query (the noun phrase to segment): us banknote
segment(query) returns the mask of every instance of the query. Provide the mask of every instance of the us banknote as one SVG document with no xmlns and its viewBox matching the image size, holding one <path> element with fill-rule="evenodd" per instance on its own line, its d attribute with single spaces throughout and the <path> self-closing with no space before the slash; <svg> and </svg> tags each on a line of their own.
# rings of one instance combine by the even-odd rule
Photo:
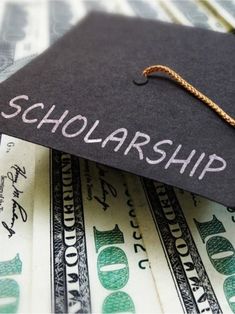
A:
<svg viewBox="0 0 235 314">
<path fill-rule="evenodd" d="M 134 196 L 134 205 L 151 265 L 151 269 L 154 277 L 163 311 L 167 313 L 235 313 L 235 304 L 234 300 L 235 292 L 235 240 L 234 236 L 235 222 L 235 210 L 228 208 L 195 195 L 175 188 L 145 179 L 140 179 L 137 183 L 137 178 L 128 175 L 129 186 Z M 169 294 L 170 290 L 171 303 L 169 301 Z"/>
<path fill-rule="evenodd" d="M 1 140 L 0 153 L 0 249 L 0 313 L 15 313 L 20 310 L 23 313 L 29 312 L 30 308 L 31 293 L 32 259 L 32 252 L 33 244 L 32 240 L 33 230 L 34 185 L 35 157 L 35 153 L 33 145 L 11 137 L 3 136 Z"/>
<path fill-rule="evenodd" d="M 233 0 L 209 0 L 207 1 L 203 1 L 203 4 L 207 6 L 216 13 L 220 20 L 225 22 L 228 26 L 229 27 L 231 27 L 233 32 L 234 32 L 235 26 L 235 1 Z"/>
<path fill-rule="evenodd" d="M 48 149 L 38 147 L 36 163 L 36 181 L 34 197 L 33 236 L 34 247 L 33 252 L 32 313 L 47 313 L 51 312 L 60 313 L 118 313 L 122 312 L 131 313 L 160 313 L 161 309 L 145 249 L 136 219 L 133 197 L 121 172 L 84 160 L 77 158 L 65 153 L 54 151 L 49 153 Z"/>
<path fill-rule="evenodd" d="M 167 1 L 163 1 L 161 2 L 163 6 L 176 22 L 186 25 L 191 26 L 195 26 L 213 30 L 217 31 L 224 32 L 228 30 L 224 24 L 219 20 L 204 6 L 200 5 L 200 2 L 196 2 L 196 0 L 169 0 Z"/>
<path fill-rule="evenodd" d="M 1 23 L 0 34 L 0 79 L 1 81 L 7 78 L 12 72 L 12 71 L 8 74 L 7 69 L 16 62 L 23 65 L 27 63 L 27 59 L 31 60 L 35 56 L 40 53 L 48 46 L 47 13 L 47 6 L 44 0 L 35 0 L 34 2 L 25 0 L 21 1 L 6 1 L 2 0 L 1 3 L 1 12 L 0 19 Z"/>
</svg>

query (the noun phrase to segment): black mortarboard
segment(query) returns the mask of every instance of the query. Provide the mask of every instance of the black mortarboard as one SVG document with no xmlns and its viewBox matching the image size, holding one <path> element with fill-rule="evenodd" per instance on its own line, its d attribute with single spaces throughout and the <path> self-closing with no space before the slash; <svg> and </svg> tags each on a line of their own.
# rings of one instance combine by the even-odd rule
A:
<svg viewBox="0 0 235 314">
<path fill-rule="evenodd" d="M 86 18 L 48 50 L 0 85 L 0 132 L 105 164 L 191 191 L 230 206 L 235 206 L 235 129 L 218 117 L 212 110 L 168 78 L 157 75 L 145 86 L 137 86 L 132 82 L 148 65 L 159 64 L 171 67 L 230 114 L 235 117 L 235 58 L 234 35 L 224 34 L 193 28 L 140 19 L 94 13 Z"/>
</svg>

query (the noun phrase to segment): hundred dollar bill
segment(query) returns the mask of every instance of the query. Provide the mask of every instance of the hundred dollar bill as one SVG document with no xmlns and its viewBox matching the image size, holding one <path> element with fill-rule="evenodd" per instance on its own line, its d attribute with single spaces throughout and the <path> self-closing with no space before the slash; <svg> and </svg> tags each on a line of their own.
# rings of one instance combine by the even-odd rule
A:
<svg viewBox="0 0 235 314">
<path fill-rule="evenodd" d="M 37 162 L 36 182 L 34 212 L 34 232 L 33 241 L 34 245 L 33 258 L 33 285 L 32 312 L 43 313 L 53 312 L 58 313 L 160 313 L 161 309 L 142 239 L 136 219 L 132 196 L 122 173 L 86 160 L 80 160 L 66 153 L 51 151 L 51 163 L 49 172 L 49 153 L 47 149 L 39 148 Z M 43 286 L 45 291 L 40 292 Z"/>
<path fill-rule="evenodd" d="M 171 20 L 162 7 L 159 3 L 158 1 L 146 0 L 140 0 L 136 1 L 130 0 L 126 0 L 127 3 L 130 7 L 133 12 L 133 15 L 145 18 L 156 19 L 168 22 L 171 21 Z"/>
<path fill-rule="evenodd" d="M 233 30 L 234 32 L 235 24 L 235 1 L 233 0 L 209 0 L 205 1 L 202 1 L 203 4 L 207 6 L 220 17 L 220 19 L 229 25 Z"/>
<path fill-rule="evenodd" d="M 34 161 L 35 154 L 33 145 L 11 137 L 6 136 L 2 136 L 0 150 L 0 246 L 0 313 L 15 313 L 17 312 L 26 313 L 30 311 L 31 288 L 31 280 L 32 270 L 31 265 L 32 253 L 32 228 L 34 192 L 34 174 L 35 166 Z"/>
<path fill-rule="evenodd" d="M 33 59 L 40 53 L 48 47 L 49 41 L 48 43 L 47 10 L 47 3 L 42 0 L 37 0 L 33 1 L 25 0 L 19 1 L 15 0 L 7 1 L 6 0 L 1 2 L 2 10 L 2 20 L 0 32 L 0 82 L 1 82 L 10 76 Z"/>
<path fill-rule="evenodd" d="M 86 15 L 93 10 L 114 13 L 126 14 L 133 15 L 133 13 L 129 6 L 126 4 L 126 0 L 115 0 L 111 1 L 105 0 L 79 0 L 81 1 L 73 0 L 52 0 L 48 2 L 48 12 L 49 24 L 50 40 L 50 44 L 54 43 L 57 39 L 67 32 L 70 28 L 82 18 Z"/>
<path fill-rule="evenodd" d="M 3 26 L 6 33 L 9 22 L 11 25 L 11 31 L 16 36 L 19 31 L 17 28 L 17 23 L 15 20 L 15 16 L 20 9 L 25 14 L 24 18 L 21 17 L 23 25 L 23 21 L 27 22 L 26 26 L 22 28 L 22 33 L 26 29 L 25 34 L 24 32 L 25 37 L 21 39 L 14 45 L 10 42 L 8 43 L 9 49 L 5 51 L 2 51 L 2 57 L 5 62 L 0 73 L 0 82 L 3 81 L 35 58 L 35 57 L 46 49 L 67 31 L 80 19 L 86 14 L 84 7 L 81 1 L 71 0 L 50 0 L 52 1 L 37 0 L 33 1 L 29 0 L 6 0 L 2 3 L 4 10 L 4 16 L 8 16 L 8 23 L 4 20 Z M 0 41 L 0 46 L 6 44 L 6 38 Z M 19 47 L 26 47 L 24 49 L 16 48 Z M 19 52 L 15 53 L 17 49 Z M 11 24 L 11 19 L 13 20 Z"/>
<path fill-rule="evenodd" d="M 164 312 L 169 313 L 235 313 L 235 240 L 234 236 L 235 224 L 235 211 L 195 195 L 157 182 L 128 175 L 129 186 L 134 196 L 133 201 L 150 262 L 161 304 Z"/>
<path fill-rule="evenodd" d="M 50 0 L 52 1 L 47 1 L 48 7 L 49 32 L 50 38 L 50 44 L 54 43 L 57 39 L 67 32 L 71 27 L 87 14 L 87 11 L 85 6 L 84 1 L 70 0 Z M 95 0 L 91 2 L 96 2 Z"/>
<path fill-rule="evenodd" d="M 207 8 L 202 6 L 194 0 L 170 0 L 166 1 L 161 1 L 162 5 L 173 19 L 179 23 L 190 26 L 195 26 L 218 31 L 222 32 L 226 32 L 228 29 L 217 19 L 211 13 Z"/>
<path fill-rule="evenodd" d="M 44 50 L 47 45 L 45 41 L 47 34 L 44 27 L 39 23 L 42 21 L 47 21 L 46 14 L 46 7 L 44 1 L 16 1 L 12 0 L 3 2 L 3 13 L 0 34 L 0 70 L 4 69 L 20 58 L 36 54 Z"/>
</svg>

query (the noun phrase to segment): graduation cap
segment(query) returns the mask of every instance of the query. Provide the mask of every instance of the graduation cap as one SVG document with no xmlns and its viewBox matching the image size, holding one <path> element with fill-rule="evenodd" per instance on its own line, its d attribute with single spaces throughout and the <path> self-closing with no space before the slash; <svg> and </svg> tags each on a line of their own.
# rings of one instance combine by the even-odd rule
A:
<svg viewBox="0 0 235 314">
<path fill-rule="evenodd" d="M 168 184 L 176 186 L 217 201 L 231 207 L 235 207 L 235 129 L 223 120 L 197 98 L 193 96 L 167 76 L 153 74 L 147 85 L 139 86 L 132 82 L 141 75 L 143 69 L 157 63 L 172 68 L 214 101 L 231 116 L 235 117 L 235 75 L 235 48 L 233 35 L 153 21 L 98 13 L 92 13 L 44 53 L 0 85 L 0 131 L 6 134 L 102 163 Z"/>
</svg>

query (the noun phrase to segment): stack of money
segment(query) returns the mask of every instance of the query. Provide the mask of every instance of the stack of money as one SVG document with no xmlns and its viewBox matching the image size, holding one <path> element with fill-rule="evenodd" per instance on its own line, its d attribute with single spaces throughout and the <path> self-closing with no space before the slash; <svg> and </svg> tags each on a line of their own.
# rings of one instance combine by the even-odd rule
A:
<svg viewBox="0 0 235 314">
<path fill-rule="evenodd" d="M 119 171 L 58 151 L 54 151 L 2 134 L 0 151 L 0 313 L 235 313 L 235 211 L 188 192 Z M 83 0 L 0 0 L 0 80 L 3 81 L 38 55 L 66 32 L 92 9 L 177 23 L 192 26 L 197 26 L 222 32 L 233 32 L 235 25 L 235 0 L 167 0 L 98 0 Z"/>
</svg>

